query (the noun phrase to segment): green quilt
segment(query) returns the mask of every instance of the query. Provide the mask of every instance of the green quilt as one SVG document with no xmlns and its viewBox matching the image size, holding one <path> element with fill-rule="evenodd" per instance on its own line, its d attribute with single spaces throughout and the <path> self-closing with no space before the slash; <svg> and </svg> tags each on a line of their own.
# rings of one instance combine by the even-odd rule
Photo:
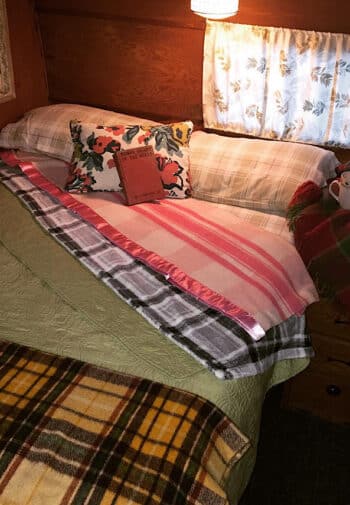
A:
<svg viewBox="0 0 350 505">
<path fill-rule="evenodd" d="M 0 184 L 0 338 L 36 348 L 40 350 L 74 358 L 159 382 L 195 393 L 209 400 L 219 407 L 239 428 L 250 439 L 252 446 L 232 471 L 227 484 L 231 502 L 235 503 L 245 487 L 253 468 L 258 437 L 262 404 L 267 390 L 274 384 L 284 381 L 304 369 L 308 363 L 308 359 L 299 359 L 280 362 L 263 375 L 228 381 L 220 380 L 194 360 L 191 356 L 166 338 L 83 267 L 36 224 L 30 214 L 11 193 Z"/>
</svg>

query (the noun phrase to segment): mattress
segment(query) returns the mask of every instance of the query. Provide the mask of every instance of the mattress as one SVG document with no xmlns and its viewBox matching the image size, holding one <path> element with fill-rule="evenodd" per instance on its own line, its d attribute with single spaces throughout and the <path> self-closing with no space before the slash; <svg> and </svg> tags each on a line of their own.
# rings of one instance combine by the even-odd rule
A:
<svg viewBox="0 0 350 505">
<path fill-rule="evenodd" d="M 237 502 L 247 483 L 253 469 L 258 441 L 261 410 L 265 395 L 270 387 L 288 379 L 305 368 L 309 361 L 307 357 L 277 361 L 263 373 L 238 379 L 220 380 L 187 352 L 170 340 L 98 279 L 39 226 L 31 214 L 7 188 L 0 184 L 0 338 L 63 356 L 68 356 L 120 372 L 142 377 L 197 394 L 209 400 L 224 412 L 249 439 L 251 447 L 233 469 L 229 477 L 226 491 L 232 505 Z M 283 218 L 272 216 L 256 217 L 256 211 L 244 212 L 238 209 L 237 218 L 252 219 L 264 226 L 277 228 L 277 233 L 289 236 Z"/>
</svg>

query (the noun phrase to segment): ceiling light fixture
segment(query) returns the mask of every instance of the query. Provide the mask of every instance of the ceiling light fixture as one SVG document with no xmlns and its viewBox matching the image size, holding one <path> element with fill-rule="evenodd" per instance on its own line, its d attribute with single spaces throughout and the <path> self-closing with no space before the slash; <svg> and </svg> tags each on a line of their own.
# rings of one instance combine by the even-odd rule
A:
<svg viewBox="0 0 350 505">
<path fill-rule="evenodd" d="M 211 19 L 223 19 L 234 15 L 238 12 L 239 0 L 191 0 L 191 10 L 195 13 L 203 17 Z"/>
</svg>

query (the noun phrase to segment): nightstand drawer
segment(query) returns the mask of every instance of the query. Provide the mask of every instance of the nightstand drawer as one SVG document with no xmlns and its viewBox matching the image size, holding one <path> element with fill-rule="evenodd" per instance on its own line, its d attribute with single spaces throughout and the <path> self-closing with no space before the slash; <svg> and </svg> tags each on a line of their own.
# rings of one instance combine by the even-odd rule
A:
<svg viewBox="0 0 350 505">
<path fill-rule="evenodd" d="M 305 410 L 326 420 L 341 423 L 350 422 L 350 367 L 344 364 L 335 362 L 326 362 L 322 363 L 313 361 L 309 368 L 292 379 L 285 383 L 282 404 L 285 408 L 298 409 Z"/>
<path fill-rule="evenodd" d="M 311 359 L 310 366 L 304 371 L 285 383 L 282 404 L 286 408 L 301 409 L 333 422 L 350 422 L 350 314 L 344 312 L 332 303 L 323 300 L 308 307 L 307 312 L 307 327 L 311 337 L 313 347 L 315 351 L 315 357 Z"/>
<path fill-rule="evenodd" d="M 306 313 L 307 327 L 311 333 L 316 332 L 342 339 L 350 343 L 350 315 L 336 306 L 324 300 L 318 302 L 309 306 Z"/>
<path fill-rule="evenodd" d="M 350 375 L 350 341 L 345 340 L 334 336 L 324 335 L 316 332 L 311 334 L 312 345 L 315 352 L 315 357 L 311 362 L 337 362 L 344 363 L 349 365 L 349 373 Z"/>
</svg>

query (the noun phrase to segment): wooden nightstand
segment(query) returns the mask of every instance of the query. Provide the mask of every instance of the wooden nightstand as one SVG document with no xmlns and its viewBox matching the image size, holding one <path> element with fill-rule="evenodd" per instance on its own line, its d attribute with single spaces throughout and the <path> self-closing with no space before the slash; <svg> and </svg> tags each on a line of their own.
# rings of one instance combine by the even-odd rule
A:
<svg viewBox="0 0 350 505">
<path fill-rule="evenodd" d="M 307 326 L 311 336 L 316 356 L 312 359 L 309 367 L 303 372 L 285 383 L 282 404 L 285 408 L 305 410 L 329 421 L 343 423 L 350 422 L 350 313 L 345 313 L 327 301 L 323 300 L 310 306 L 307 311 Z"/>
</svg>

